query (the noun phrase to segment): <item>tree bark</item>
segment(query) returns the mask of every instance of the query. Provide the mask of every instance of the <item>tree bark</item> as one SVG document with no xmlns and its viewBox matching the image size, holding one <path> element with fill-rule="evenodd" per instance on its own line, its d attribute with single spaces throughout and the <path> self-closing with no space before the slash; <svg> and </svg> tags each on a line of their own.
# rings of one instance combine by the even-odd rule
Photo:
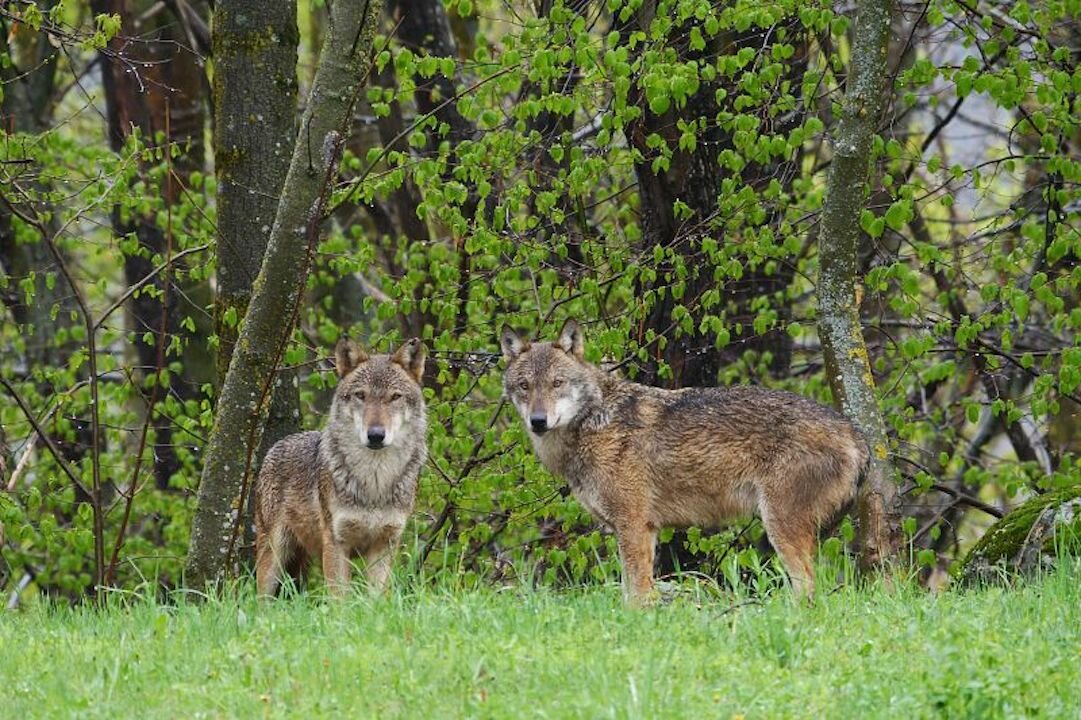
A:
<svg viewBox="0 0 1081 720">
<path fill-rule="evenodd" d="M 217 378 L 219 388 L 224 381 L 238 336 L 239 322 L 248 310 L 253 284 L 262 264 L 289 163 L 289 152 L 295 143 L 297 95 L 296 63 L 299 38 L 294 0 L 266 4 L 260 0 L 220 0 L 214 13 L 213 48 L 215 67 L 213 94 L 216 111 L 214 126 L 215 171 L 217 178 L 217 292 L 214 315 L 218 339 Z M 299 430 L 299 391 L 294 370 L 276 370 L 268 415 L 252 472 L 256 474 L 266 452 L 275 442 Z M 244 525 L 247 537 L 251 509 L 249 502 Z"/>
<path fill-rule="evenodd" d="M 192 529 L 186 572 L 187 582 L 194 587 L 222 579 L 227 571 L 236 530 L 236 514 L 248 485 L 251 457 L 265 421 L 266 403 L 275 368 L 291 335 L 314 248 L 310 245 L 324 216 L 326 198 L 345 130 L 350 125 L 352 109 L 370 68 L 372 45 L 382 7 L 381 0 L 334 3 L 311 93 L 302 121 L 262 266 L 253 286 L 251 300 L 222 388 L 213 429 L 209 439 Z"/>
<path fill-rule="evenodd" d="M 842 113 L 832 144 L 833 152 L 819 234 L 819 331 L 823 347 L 826 372 L 836 403 L 864 434 L 871 449 L 871 469 L 857 497 L 858 542 L 865 567 L 878 566 L 893 557 L 899 548 L 900 502 L 895 469 L 890 462 L 886 427 L 877 403 L 874 384 L 860 320 L 857 292 L 857 274 L 860 231 L 859 219 L 865 197 L 873 140 L 884 105 L 888 37 L 892 10 L 892 0 L 858 0 L 850 71 Z"/>
</svg>

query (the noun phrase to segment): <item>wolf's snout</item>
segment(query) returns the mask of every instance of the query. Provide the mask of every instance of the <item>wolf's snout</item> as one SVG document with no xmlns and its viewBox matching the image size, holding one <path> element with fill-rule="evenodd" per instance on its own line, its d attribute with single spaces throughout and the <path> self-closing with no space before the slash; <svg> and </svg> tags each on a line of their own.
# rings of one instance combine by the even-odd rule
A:
<svg viewBox="0 0 1081 720">
<path fill-rule="evenodd" d="M 371 448 L 379 448 L 383 447 L 386 436 L 386 432 L 385 427 L 376 425 L 368 428 L 367 435 L 368 446 Z"/>
<path fill-rule="evenodd" d="M 532 430 L 536 433 L 540 434 L 548 430 L 547 415 L 542 413 L 534 413 L 530 415 L 530 425 Z"/>
</svg>

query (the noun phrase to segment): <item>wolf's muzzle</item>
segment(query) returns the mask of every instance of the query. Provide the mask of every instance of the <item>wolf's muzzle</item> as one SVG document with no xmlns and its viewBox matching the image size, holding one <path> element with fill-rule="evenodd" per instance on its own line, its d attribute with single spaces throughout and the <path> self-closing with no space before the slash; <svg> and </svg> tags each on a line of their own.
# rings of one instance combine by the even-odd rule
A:
<svg viewBox="0 0 1081 720">
<path fill-rule="evenodd" d="M 534 413 L 530 417 L 530 426 L 533 431 L 538 434 L 542 434 L 548 430 L 547 415 Z"/>
<path fill-rule="evenodd" d="M 378 449 L 383 447 L 385 442 L 386 434 L 385 428 L 382 426 L 372 426 L 367 431 L 367 435 L 368 447 L 374 449 Z"/>
</svg>

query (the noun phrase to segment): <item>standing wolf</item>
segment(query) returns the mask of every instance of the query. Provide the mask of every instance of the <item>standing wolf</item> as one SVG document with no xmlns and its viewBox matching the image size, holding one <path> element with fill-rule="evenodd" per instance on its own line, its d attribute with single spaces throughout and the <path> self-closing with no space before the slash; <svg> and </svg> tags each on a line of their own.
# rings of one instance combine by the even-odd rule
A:
<svg viewBox="0 0 1081 720">
<path fill-rule="evenodd" d="M 403 528 L 414 505 L 418 476 L 426 455 L 426 409 L 421 387 L 426 351 L 420 340 L 411 339 L 392 355 L 368 355 L 354 342 L 342 339 L 336 347 L 336 365 L 340 380 L 335 392 L 325 431 L 293 434 L 276 443 L 267 454 L 255 486 L 256 566 L 258 593 L 268 596 L 276 593 L 285 571 L 299 581 L 312 559 L 320 557 L 328 588 L 333 595 L 344 596 L 349 584 L 352 557 L 365 557 L 369 588 L 374 594 L 384 590 Z"/>
<path fill-rule="evenodd" d="M 556 342 L 530 344 L 509 328 L 502 329 L 501 344 L 506 363 L 504 390 L 524 420 L 537 455 L 549 471 L 565 479 L 577 499 L 599 520 L 615 530 L 623 568 L 625 597 L 633 603 L 647 601 L 651 592 L 654 550 L 658 530 L 665 527 L 710 526 L 756 512 L 788 572 L 796 595 L 811 597 L 814 591 L 812 559 L 819 526 L 835 517 L 854 497 L 858 480 L 870 459 L 866 442 L 849 421 L 833 411 L 796 394 L 753 387 L 660 389 L 622 380 L 583 360 L 583 336 L 576 321 L 567 320 Z"/>
</svg>

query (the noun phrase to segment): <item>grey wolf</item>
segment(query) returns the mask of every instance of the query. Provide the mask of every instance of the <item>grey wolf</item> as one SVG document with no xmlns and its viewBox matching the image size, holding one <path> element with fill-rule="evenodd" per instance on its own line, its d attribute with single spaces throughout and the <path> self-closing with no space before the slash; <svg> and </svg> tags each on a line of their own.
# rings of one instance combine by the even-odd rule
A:
<svg viewBox="0 0 1081 720">
<path fill-rule="evenodd" d="M 296 433 L 277 442 L 267 454 L 255 485 L 256 565 L 257 587 L 260 596 L 273 596 L 287 573 L 299 582 L 313 559 L 319 559 L 331 595 L 343 596 L 349 587 L 352 558 L 363 556 L 369 589 L 374 593 L 384 592 L 403 528 L 414 506 L 419 473 L 426 456 L 426 409 L 421 386 L 427 349 L 418 339 L 409 340 L 391 355 L 369 355 L 356 343 L 342 338 L 334 353 L 339 378 L 324 431 Z"/>
<path fill-rule="evenodd" d="M 869 461 L 868 445 L 856 428 L 837 412 L 796 394 L 756 387 L 661 389 L 624 380 L 584 361 L 584 338 L 576 320 L 567 320 L 555 342 L 530 343 L 508 327 L 501 332 L 501 345 L 506 364 L 503 390 L 524 421 L 537 456 L 548 470 L 566 481 L 574 495 L 595 518 L 615 531 L 623 570 L 624 596 L 634 604 L 652 600 L 654 547 L 660 528 L 715 527 L 732 519 L 757 513 L 789 576 L 796 596 L 812 597 L 815 588 L 812 561 L 819 526 L 835 519 L 854 498 L 859 480 Z"/>
</svg>

